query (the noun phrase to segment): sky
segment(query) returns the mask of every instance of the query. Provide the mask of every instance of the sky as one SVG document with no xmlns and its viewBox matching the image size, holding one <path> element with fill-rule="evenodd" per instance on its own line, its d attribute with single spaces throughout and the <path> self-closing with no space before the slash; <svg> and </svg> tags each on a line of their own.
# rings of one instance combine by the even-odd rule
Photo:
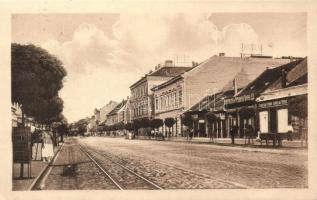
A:
<svg viewBox="0 0 317 200">
<path fill-rule="evenodd" d="M 34 44 L 47 50 L 61 60 L 68 73 L 64 81 L 64 86 L 59 95 L 64 99 L 64 114 L 70 122 L 93 115 L 94 108 L 100 108 L 105 105 L 111 100 L 120 101 L 130 95 L 129 87 L 152 69 L 159 63 L 163 63 L 166 59 L 173 59 L 179 66 L 195 61 L 200 62 L 223 51 L 227 56 L 239 56 L 241 52 L 241 44 L 244 43 L 244 52 L 250 52 L 252 44 L 254 53 L 260 53 L 260 45 L 264 54 L 276 57 L 283 56 L 306 56 L 307 52 L 306 33 L 306 13 L 209 13 L 141 14 L 109 13 L 106 14 L 12 14 L 12 42 L 23 44 Z"/>
</svg>

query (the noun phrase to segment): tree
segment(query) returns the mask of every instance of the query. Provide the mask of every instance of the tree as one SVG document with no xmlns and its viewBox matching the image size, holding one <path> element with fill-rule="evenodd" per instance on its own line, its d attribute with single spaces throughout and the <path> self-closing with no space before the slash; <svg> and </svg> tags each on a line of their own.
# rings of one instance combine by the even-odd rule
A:
<svg viewBox="0 0 317 200">
<path fill-rule="evenodd" d="M 61 125 L 58 127 L 58 131 L 60 132 L 61 138 L 61 142 L 64 142 L 63 138 L 64 140 L 64 135 L 67 135 L 69 131 L 68 126 L 68 125 L 67 121 L 62 121 Z"/>
<path fill-rule="evenodd" d="M 305 140 L 307 146 L 308 135 L 307 137 L 307 131 L 303 131 L 303 128 L 306 127 L 307 121 L 308 112 L 307 99 L 307 95 L 300 95 L 302 96 L 297 96 L 290 99 L 288 103 L 289 114 L 297 117 L 300 119 L 299 122 L 299 132 L 301 140 L 301 144 L 303 147 L 303 140 Z"/>
<path fill-rule="evenodd" d="M 169 137 L 171 132 L 170 131 L 170 129 L 173 125 L 174 127 L 174 125 L 176 122 L 174 118 L 167 118 L 164 120 L 164 124 L 169 128 Z"/>
<path fill-rule="evenodd" d="M 161 119 L 152 119 L 150 122 L 150 126 L 155 129 L 157 129 L 161 127 L 162 125 L 163 127 L 163 120 Z"/>
<path fill-rule="evenodd" d="M 148 135 L 148 130 L 147 129 L 150 125 L 150 120 L 147 118 L 142 118 L 140 119 L 139 120 L 140 124 L 140 128 L 146 129 L 145 130 L 145 134 Z"/>
<path fill-rule="evenodd" d="M 80 135 L 84 136 L 84 133 L 87 132 L 87 125 L 85 124 L 80 124 L 78 128 L 78 131 Z"/>
<path fill-rule="evenodd" d="M 140 119 L 137 119 L 133 121 L 134 127 L 133 125 L 135 132 L 136 137 L 138 135 L 138 131 L 141 127 L 141 123 Z"/>
<path fill-rule="evenodd" d="M 103 131 L 104 127 L 103 125 L 102 125 L 98 125 L 97 127 L 97 131 L 100 136 L 102 131 Z"/>
<path fill-rule="evenodd" d="M 22 120 L 24 124 L 24 113 L 28 116 L 33 117 L 38 121 L 43 122 L 46 124 L 52 123 L 54 117 L 58 116 L 63 108 L 62 100 L 58 98 L 58 92 L 63 86 L 63 79 L 67 74 L 62 64 L 62 62 L 42 48 L 31 45 L 26 45 L 12 44 L 11 49 L 11 70 L 12 74 L 11 81 L 12 97 L 11 101 L 16 102 L 22 105 Z"/>
<path fill-rule="evenodd" d="M 211 130 L 212 125 L 211 127 L 211 124 L 215 122 L 216 122 L 218 118 L 217 117 L 214 113 L 210 112 L 209 112 L 205 114 L 205 116 L 208 122 L 208 124 Z M 210 135 L 212 139 L 213 142 L 214 140 L 214 129 L 213 128 Z"/>
<path fill-rule="evenodd" d="M 125 124 L 125 129 L 129 131 L 131 131 L 135 129 L 134 126 L 134 124 L 129 122 L 130 123 Z"/>
<path fill-rule="evenodd" d="M 186 126 L 191 129 L 192 129 L 194 119 L 193 118 L 189 113 L 184 113 L 181 118 L 182 120 L 182 124 Z M 187 130 L 186 132 L 187 140 L 189 135 L 188 131 Z"/>
<path fill-rule="evenodd" d="M 119 122 L 114 125 L 117 131 L 118 130 L 123 130 L 124 128 L 125 127 L 123 122 Z"/>
<path fill-rule="evenodd" d="M 182 119 L 182 123 L 186 126 L 191 128 L 193 124 L 193 118 L 189 113 L 185 113 L 184 115 L 183 113 Z"/>
</svg>

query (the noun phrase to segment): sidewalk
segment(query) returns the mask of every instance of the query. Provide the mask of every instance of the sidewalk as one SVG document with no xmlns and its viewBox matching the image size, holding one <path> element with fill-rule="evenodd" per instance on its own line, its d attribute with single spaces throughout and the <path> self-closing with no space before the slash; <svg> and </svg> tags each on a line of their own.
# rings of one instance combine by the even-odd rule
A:
<svg viewBox="0 0 317 200">
<path fill-rule="evenodd" d="M 36 143 L 33 147 L 33 159 L 31 163 L 31 176 L 29 179 L 27 176 L 27 164 L 24 164 L 24 177 L 22 178 L 18 177 L 20 176 L 20 163 L 14 163 L 12 167 L 13 167 L 12 182 L 12 190 L 15 191 L 28 190 L 28 189 L 36 178 L 37 178 L 48 165 L 50 163 L 41 161 L 41 149 L 42 151 L 41 145 L 36 145 Z M 62 145 L 58 145 L 60 146 L 54 147 L 54 153 L 56 154 L 61 146 Z M 34 159 L 36 155 L 36 160 L 34 160 Z M 35 148 L 36 149 L 38 150 L 36 152 Z"/>
<path fill-rule="evenodd" d="M 246 140 L 243 138 L 235 138 L 235 142 L 234 146 L 247 146 L 251 147 L 251 146 L 255 147 L 270 148 L 302 148 L 301 145 L 301 141 L 299 140 L 295 140 L 291 141 L 283 140 L 282 145 L 282 147 L 273 147 L 272 141 L 269 142 L 267 146 L 265 142 L 262 143 L 262 144 L 254 139 L 253 138 L 253 144 L 251 139 L 250 141 L 251 144 L 248 144 L 248 140 Z M 192 138 L 191 140 L 186 138 L 187 137 L 173 137 L 165 139 L 169 141 L 182 142 L 201 143 L 209 143 L 221 145 L 232 146 L 231 143 L 231 138 L 219 138 L 215 139 L 214 137 L 213 143 L 211 139 L 212 138 Z"/>
<path fill-rule="evenodd" d="M 214 143 L 210 138 L 193 138 L 190 140 L 185 137 L 169 137 L 171 138 L 166 138 L 162 141 L 168 142 L 187 143 L 199 144 L 212 145 L 215 147 L 223 148 L 224 147 L 240 150 L 254 151 L 256 152 L 279 153 L 287 153 L 285 154 L 291 153 L 306 154 L 307 152 L 307 147 L 301 147 L 301 142 L 300 140 L 296 140 L 292 141 L 283 140 L 282 147 L 274 147 L 272 143 L 272 140 L 267 146 L 264 142 L 261 146 L 261 143 L 256 141 L 254 138 L 253 143 L 254 144 L 245 144 L 245 139 L 243 138 L 235 138 L 235 143 L 233 146 L 231 143 L 231 138 L 222 138 L 214 139 Z M 137 140 L 149 140 L 148 137 L 144 136 L 138 136 Z M 157 140 L 153 138 L 152 138 L 151 140 Z"/>
</svg>

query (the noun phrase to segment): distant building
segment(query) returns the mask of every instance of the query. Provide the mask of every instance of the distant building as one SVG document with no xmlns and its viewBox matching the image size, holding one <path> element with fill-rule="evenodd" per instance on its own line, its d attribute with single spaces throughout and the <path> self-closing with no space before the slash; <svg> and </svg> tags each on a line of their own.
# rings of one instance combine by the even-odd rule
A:
<svg viewBox="0 0 317 200">
<path fill-rule="evenodd" d="M 124 122 L 124 108 L 127 101 L 128 100 L 123 100 L 107 114 L 107 118 L 106 125 L 109 126 L 115 125 L 121 122 Z"/>
<path fill-rule="evenodd" d="M 164 82 L 169 80 L 174 77 L 182 73 L 191 69 L 190 67 L 177 67 L 172 65 L 171 61 L 167 61 L 164 66 L 160 67 L 156 67 L 156 71 L 147 74 L 135 83 L 130 86 L 131 94 L 130 103 L 131 119 L 132 121 L 137 119 L 144 118 L 152 118 L 154 115 L 153 91 L 151 91 L 151 88 Z"/>
<path fill-rule="evenodd" d="M 112 101 L 108 101 L 110 102 L 101 108 L 100 109 L 100 124 L 104 124 L 106 123 L 107 115 L 107 114 L 115 108 L 118 104 L 118 102 L 111 100 Z"/>
<path fill-rule="evenodd" d="M 124 107 L 123 106 L 122 112 L 124 112 L 124 124 L 130 123 L 131 121 L 131 108 L 130 99 L 128 96 L 127 101 Z"/>
</svg>

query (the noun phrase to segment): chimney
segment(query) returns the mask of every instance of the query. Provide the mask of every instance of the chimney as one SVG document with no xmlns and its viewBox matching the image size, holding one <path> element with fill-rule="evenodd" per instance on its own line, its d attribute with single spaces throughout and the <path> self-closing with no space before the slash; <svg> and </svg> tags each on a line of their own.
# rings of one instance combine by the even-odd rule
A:
<svg viewBox="0 0 317 200">
<path fill-rule="evenodd" d="M 218 54 L 220 55 L 218 56 L 224 57 L 226 55 L 224 54 L 226 53 L 222 52 Z"/>
<path fill-rule="evenodd" d="M 233 81 L 234 91 L 234 95 L 236 95 L 238 91 L 237 81 L 235 77 Z"/>
<path fill-rule="evenodd" d="M 171 60 L 166 60 L 165 62 L 165 66 L 169 67 L 173 66 L 173 61 Z"/>
<path fill-rule="evenodd" d="M 281 85 L 282 83 L 282 88 L 285 88 L 287 83 L 287 79 L 286 78 L 287 73 L 284 68 L 281 73 L 281 83 L 282 81 Z"/>
</svg>

